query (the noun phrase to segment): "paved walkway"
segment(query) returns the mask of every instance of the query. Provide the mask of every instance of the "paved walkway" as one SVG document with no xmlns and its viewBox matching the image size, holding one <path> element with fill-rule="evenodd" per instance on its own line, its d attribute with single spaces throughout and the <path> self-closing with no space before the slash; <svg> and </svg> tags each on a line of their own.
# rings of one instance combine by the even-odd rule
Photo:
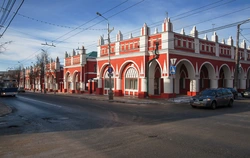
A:
<svg viewBox="0 0 250 158">
<path fill-rule="evenodd" d="M 188 103 L 190 98 L 189 96 L 177 96 L 176 98 L 164 99 L 160 98 L 158 99 L 154 99 L 144 98 L 142 99 L 137 97 L 127 96 L 120 96 L 118 97 L 114 96 L 113 100 L 109 100 L 108 96 L 106 95 L 86 94 L 88 93 L 80 94 L 76 94 L 62 93 L 58 93 L 54 94 L 53 92 L 48 92 L 44 95 L 61 95 L 69 97 L 74 97 L 87 99 L 91 100 L 95 100 L 106 101 L 123 103 L 136 104 L 167 104 L 172 103 L 170 104 L 181 103 Z M 0 102 L 0 117 L 5 115 L 11 112 L 11 108 L 5 105 Z M 32 91 L 28 91 L 25 93 L 35 93 Z M 34 92 L 37 93 L 41 93 L 39 92 Z"/>
<path fill-rule="evenodd" d="M 147 98 L 141 98 L 130 96 L 114 96 L 113 100 L 109 100 L 108 95 L 104 95 L 88 94 L 87 93 L 81 94 L 76 94 L 62 93 L 58 93 L 54 94 L 53 92 L 50 92 L 46 94 L 57 95 L 62 95 L 72 97 L 82 98 L 92 100 L 108 101 L 115 102 L 127 103 L 134 104 L 161 104 L 178 103 L 188 103 L 190 99 L 190 96 L 180 95 L 182 96 L 177 96 L 176 98 L 172 98 L 168 99 L 162 98 L 153 99 Z"/>
</svg>

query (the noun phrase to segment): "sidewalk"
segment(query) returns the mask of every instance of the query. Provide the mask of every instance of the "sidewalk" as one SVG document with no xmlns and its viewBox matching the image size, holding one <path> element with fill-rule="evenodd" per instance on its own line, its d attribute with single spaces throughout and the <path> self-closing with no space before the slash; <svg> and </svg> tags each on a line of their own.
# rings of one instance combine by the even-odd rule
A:
<svg viewBox="0 0 250 158">
<path fill-rule="evenodd" d="M 153 99 L 147 98 L 143 98 L 143 99 L 131 96 L 118 96 L 120 97 L 114 96 L 113 100 L 109 100 L 107 95 L 100 95 L 84 93 L 85 94 L 76 94 L 62 93 L 58 93 L 54 94 L 54 92 L 47 92 L 45 95 L 61 95 L 69 97 L 74 97 L 86 99 L 93 100 L 105 101 L 122 103 L 135 104 L 159 104 L 163 105 L 166 104 L 185 103 L 189 103 L 190 97 L 191 96 L 177 96 L 177 97 L 173 99 L 174 98 L 167 99 L 163 98 Z M 12 109 L 4 104 L 3 105 L 0 101 L 0 117 L 8 114 L 12 112 Z M 25 91 L 28 93 L 40 93 L 42 92 Z"/>
<path fill-rule="evenodd" d="M 100 95 L 84 93 L 85 94 L 76 94 L 62 93 L 58 93 L 54 94 L 53 92 L 49 92 L 45 94 L 58 95 L 62 95 L 72 97 L 82 98 L 92 100 L 108 101 L 112 102 L 116 102 L 134 104 L 157 104 L 182 103 L 189 103 L 189 101 L 191 97 L 189 96 L 182 95 L 175 98 L 168 98 L 170 99 L 162 98 L 158 98 L 154 99 L 148 98 L 141 98 L 130 96 L 114 96 L 113 100 L 109 100 L 108 95 Z"/>
</svg>

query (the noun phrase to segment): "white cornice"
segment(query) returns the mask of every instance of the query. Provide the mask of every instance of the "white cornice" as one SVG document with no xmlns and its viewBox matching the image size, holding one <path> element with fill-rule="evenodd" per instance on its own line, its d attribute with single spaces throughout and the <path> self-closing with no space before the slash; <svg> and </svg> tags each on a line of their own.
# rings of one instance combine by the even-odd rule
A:
<svg viewBox="0 0 250 158">
<path fill-rule="evenodd" d="M 66 66 L 64 66 L 64 69 L 69 68 L 74 68 L 83 67 L 85 66 L 81 66 L 79 63 L 78 65 Z"/>
</svg>

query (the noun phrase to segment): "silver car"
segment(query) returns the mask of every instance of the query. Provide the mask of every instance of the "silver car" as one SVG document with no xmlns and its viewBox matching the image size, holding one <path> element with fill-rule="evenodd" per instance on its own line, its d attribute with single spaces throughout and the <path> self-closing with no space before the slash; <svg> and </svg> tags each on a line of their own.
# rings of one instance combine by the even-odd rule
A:
<svg viewBox="0 0 250 158">
<path fill-rule="evenodd" d="M 216 89 L 206 89 L 202 91 L 197 95 L 192 97 L 190 100 L 190 104 L 193 108 L 200 107 L 212 107 L 210 108 L 215 109 L 219 106 L 226 106 L 233 107 L 234 97 L 232 93 L 229 89 L 223 88 L 218 88 Z"/>
<path fill-rule="evenodd" d="M 250 88 L 247 89 L 241 92 L 242 97 L 250 97 Z"/>
</svg>

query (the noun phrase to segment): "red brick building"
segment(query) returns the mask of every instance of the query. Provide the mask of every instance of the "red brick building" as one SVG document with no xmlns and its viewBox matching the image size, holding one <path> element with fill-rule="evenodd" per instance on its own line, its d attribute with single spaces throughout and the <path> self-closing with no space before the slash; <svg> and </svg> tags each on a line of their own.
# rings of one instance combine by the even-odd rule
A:
<svg viewBox="0 0 250 158">
<path fill-rule="evenodd" d="M 63 79 L 63 67 L 60 63 L 58 56 L 55 60 L 52 60 L 52 58 L 48 64 L 46 64 L 45 71 L 45 75 L 46 76 L 42 77 L 42 82 L 45 78 L 45 83 L 46 91 L 53 92 L 58 92 L 58 91 L 62 92 L 63 90 L 63 83 L 62 85 Z"/>
<path fill-rule="evenodd" d="M 218 36 L 215 31 L 210 41 L 206 36 L 202 39 L 198 37 L 198 31 L 195 26 L 190 33 L 190 35 L 186 35 L 184 30 L 180 33 L 173 32 L 173 26 L 169 19 L 165 19 L 162 25 L 162 33 L 156 29 L 153 34 L 150 34 L 150 29 L 145 23 L 141 29 L 140 36 L 136 37 L 131 37 L 128 39 L 123 39 L 123 34 L 119 31 L 114 42 L 110 43 L 111 51 L 109 55 L 108 44 L 104 44 L 104 39 L 100 37 L 97 50 L 97 76 L 95 80 L 97 86 L 96 93 L 107 95 L 110 87 L 108 77 L 109 56 L 111 67 L 113 68 L 111 85 L 115 96 L 124 96 L 128 95 L 143 98 L 148 96 L 150 97 L 169 98 L 176 94 L 194 95 L 206 88 L 229 87 L 234 87 L 235 54 L 236 50 L 231 37 L 230 36 L 226 43 L 223 39 L 222 43 L 218 41 Z M 238 83 L 239 91 L 250 86 L 250 49 L 247 50 L 245 40 L 240 44 L 239 53 L 241 58 L 239 63 L 241 64 Z M 171 75 L 170 69 L 171 65 L 170 59 L 176 59 L 175 68 L 175 75 Z M 158 43 L 158 49 L 159 57 L 156 58 L 155 52 L 156 48 L 156 43 Z M 80 71 L 75 69 L 70 72 L 76 71 Z"/>
<path fill-rule="evenodd" d="M 92 92 L 92 84 L 87 83 L 89 82 L 96 77 L 96 70 L 97 64 L 96 60 L 97 52 L 94 51 L 87 54 L 86 55 L 86 51 L 83 46 L 82 49 L 78 49 L 78 53 L 77 51 L 73 50 L 72 54 L 65 53 L 64 66 L 64 76 L 63 78 L 64 88 L 63 92 L 74 93 L 84 93 L 85 91 Z"/>
</svg>

